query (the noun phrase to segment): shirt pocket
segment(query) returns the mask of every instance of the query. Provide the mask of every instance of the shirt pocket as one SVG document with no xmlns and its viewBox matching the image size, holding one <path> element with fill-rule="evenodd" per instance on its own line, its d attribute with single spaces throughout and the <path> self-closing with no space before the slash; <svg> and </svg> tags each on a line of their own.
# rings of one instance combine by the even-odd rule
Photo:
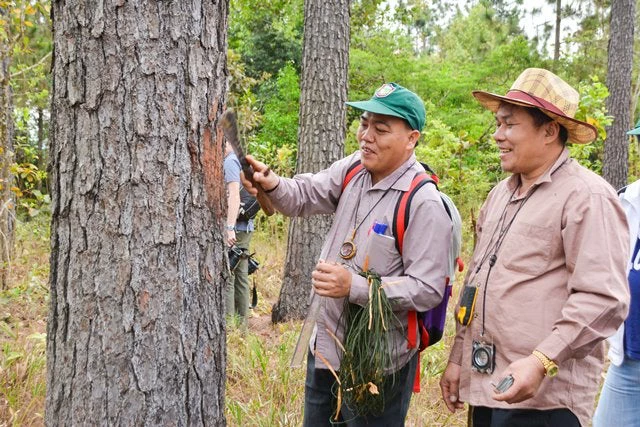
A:
<svg viewBox="0 0 640 427">
<path fill-rule="evenodd" d="M 540 274 L 547 270 L 552 257 L 552 245 L 553 231 L 551 227 L 544 227 L 523 222 L 513 224 L 511 228 L 507 232 L 504 243 L 498 254 L 498 259 L 501 259 L 504 267 L 513 271 L 535 276 Z"/>
<path fill-rule="evenodd" d="M 381 276 L 386 276 L 393 275 L 397 264 L 401 261 L 400 257 L 395 245 L 396 241 L 394 237 L 386 235 L 377 234 L 372 232 L 367 238 L 367 242 L 365 246 L 365 258 L 368 258 L 368 268 L 374 271 Z"/>
</svg>

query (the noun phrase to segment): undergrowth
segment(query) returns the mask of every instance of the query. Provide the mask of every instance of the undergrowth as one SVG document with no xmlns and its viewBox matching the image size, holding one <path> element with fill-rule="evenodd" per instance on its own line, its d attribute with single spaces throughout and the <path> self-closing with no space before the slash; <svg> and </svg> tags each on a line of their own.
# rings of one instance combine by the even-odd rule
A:
<svg viewBox="0 0 640 427">
<path fill-rule="evenodd" d="M 228 326 L 227 347 L 226 419 L 229 426 L 301 426 L 303 414 L 305 367 L 293 369 L 289 366 L 302 321 L 271 325 L 271 307 L 278 299 L 286 249 L 286 219 L 272 218 L 254 235 L 251 247 L 261 264 L 261 268 L 251 278 L 255 277 L 259 298 L 257 307 L 252 311 L 247 328 L 234 323 Z M 43 418 L 46 389 L 46 323 L 48 304 L 49 244 L 48 219 L 44 215 L 31 221 L 17 224 L 16 247 L 11 268 L 9 288 L 0 292 L 0 426 L 44 426 Z M 422 354 L 421 375 L 422 392 L 413 396 L 406 426 L 461 426 L 466 424 L 464 413 L 450 415 L 440 400 L 438 379 L 444 369 L 453 333 L 453 323 L 449 320 L 446 335 L 442 342 Z"/>
</svg>

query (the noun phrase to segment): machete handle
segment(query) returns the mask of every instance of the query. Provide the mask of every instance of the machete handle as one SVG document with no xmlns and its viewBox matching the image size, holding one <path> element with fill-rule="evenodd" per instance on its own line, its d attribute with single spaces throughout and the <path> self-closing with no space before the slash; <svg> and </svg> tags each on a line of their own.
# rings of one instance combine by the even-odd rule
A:
<svg viewBox="0 0 640 427">
<path fill-rule="evenodd" d="M 254 170 L 245 159 L 242 159 L 241 163 L 244 175 L 251 183 L 257 190 L 256 198 L 263 211 L 267 216 L 271 216 L 275 213 L 275 209 L 270 199 L 266 193 L 262 186 L 253 179 L 253 174 Z M 264 173 L 265 177 L 271 171 L 268 168 Z"/>
</svg>

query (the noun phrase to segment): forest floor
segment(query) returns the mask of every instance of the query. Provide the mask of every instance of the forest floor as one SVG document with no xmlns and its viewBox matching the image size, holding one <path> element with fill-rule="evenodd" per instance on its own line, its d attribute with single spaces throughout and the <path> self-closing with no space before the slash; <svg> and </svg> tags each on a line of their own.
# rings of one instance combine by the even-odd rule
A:
<svg viewBox="0 0 640 427">
<path fill-rule="evenodd" d="M 305 366 L 293 370 L 289 365 L 301 326 L 301 321 L 289 322 L 275 325 L 271 323 L 271 308 L 278 300 L 286 248 L 286 225 L 280 224 L 276 227 L 255 233 L 251 247 L 262 265 L 255 275 L 259 298 L 257 307 L 252 311 L 246 328 L 234 323 L 228 324 L 227 343 L 227 378 L 225 402 L 227 424 L 231 426 L 298 426 L 302 424 Z M 44 217 L 36 221 L 17 225 L 16 249 L 9 273 L 8 288 L 0 291 L 0 421 L 0 426 L 42 426 L 46 388 L 46 323 L 48 307 L 49 244 L 48 219 Z M 450 414 L 441 401 L 438 384 L 439 377 L 445 366 L 453 329 L 452 324 L 443 341 L 422 354 L 422 392 L 413 396 L 406 426 L 466 426 L 465 413 Z"/>
</svg>

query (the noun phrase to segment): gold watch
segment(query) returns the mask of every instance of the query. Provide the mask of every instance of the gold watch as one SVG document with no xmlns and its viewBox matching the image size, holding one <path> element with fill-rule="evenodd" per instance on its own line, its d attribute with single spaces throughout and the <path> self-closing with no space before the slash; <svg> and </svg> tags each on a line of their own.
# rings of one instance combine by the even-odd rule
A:
<svg viewBox="0 0 640 427">
<path fill-rule="evenodd" d="M 549 377 L 555 377 L 557 374 L 559 369 L 557 364 L 553 360 L 549 359 L 546 355 L 541 352 L 535 349 L 532 354 L 543 364 L 545 371 L 545 375 Z"/>
</svg>

